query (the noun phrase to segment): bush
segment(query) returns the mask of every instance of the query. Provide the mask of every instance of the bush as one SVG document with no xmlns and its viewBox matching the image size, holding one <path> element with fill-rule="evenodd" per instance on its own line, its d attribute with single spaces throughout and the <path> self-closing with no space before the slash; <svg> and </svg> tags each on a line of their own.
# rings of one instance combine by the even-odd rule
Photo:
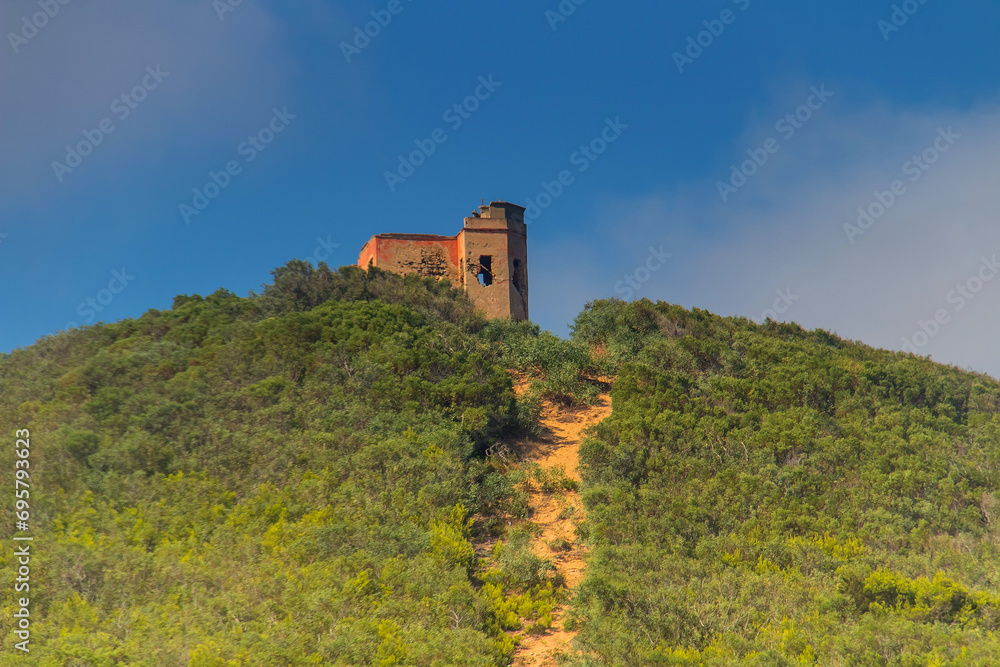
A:
<svg viewBox="0 0 1000 667">
<path fill-rule="evenodd" d="M 992 665 L 998 652 L 995 562 L 1000 555 L 993 494 L 1000 485 L 1000 383 L 910 356 L 877 350 L 791 325 L 723 318 L 662 303 L 598 301 L 579 314 L 573 333 L 575 342 L 600 348 L 619 370 L 612 392 L 614 412 L 580 448 L 587 522 L 580 528 L 591 544 L 587 577 L 574 601 L 579 637 L 592 664 L 762 665 L 793 664 Z"/>
</svg>

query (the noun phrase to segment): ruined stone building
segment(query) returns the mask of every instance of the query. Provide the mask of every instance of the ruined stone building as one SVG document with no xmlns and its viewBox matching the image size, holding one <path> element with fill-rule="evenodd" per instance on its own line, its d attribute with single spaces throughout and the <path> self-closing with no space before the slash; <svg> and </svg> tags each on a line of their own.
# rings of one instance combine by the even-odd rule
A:
<svg viewBox="0 0 1000 667">
<path fill-rule="evenodd" d="M 449 279 L 453 285 L 462 287 L 479 310 L 491 318 L 507 317 L 517 320 L 528 320 L 528 284 L 525 209 L 515 204 L 500 201 L 481 206 L 465 219 L 463 229 L 455 236 L 392 233 L 375 235 L 362 247 L 357 265 L 366 269 L 371 266 L 401 274 L 415 273 L 424 276 Z"/>
</svg>

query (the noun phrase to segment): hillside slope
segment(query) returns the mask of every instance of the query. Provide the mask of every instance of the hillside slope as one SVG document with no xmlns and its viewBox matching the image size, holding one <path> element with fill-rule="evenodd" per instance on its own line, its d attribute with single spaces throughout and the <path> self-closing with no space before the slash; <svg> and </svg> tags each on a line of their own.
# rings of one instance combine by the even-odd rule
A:
<svg viewBox="0 0 1000 667">
<path fill-rule="evenodd" d="M 410 665 L 424 667 L 509 665 L 523 637 L 576 637 L 577 665 L 988 665 L 1000 662 L 1000 387 L 993 379 L 787 325 L 754 323 L 660 303 L 601 301 L 588 305 L 564 341 L 525 322 L 485 321 L 447 283 L 292 262 L 258 295 L 242 298 L 227 292 L 176 298 L 173 308 L 117 323 L 62 333 L 0 358 L 0 432 L 31 429 L 32 665 Z M 518 444 L 539 436 L 543 406 L 597 415 L 611 377 L 612 412 L 578 444 L 582 482 L 551 474 L 516 455 Z M 0 632 L 9 637 L 14 626 L 14 548 L 7 538 L 0 546 Z M 551 489 L 577 490 L 587 512 L 582 524 L 548 506 Z M 14 471 L 14 447 L 3 447 L 0 466 Z M 511 374 L 529 380 L 529 391 L 518 397 Z M 14 664 L 22 657 L 4 651 L 0 664 Z M 569 539 L 567 518 L 585 544 Z"/>
<path fill-rule="evenodd" d="M 475 513 L 503 522 L 514 491 L 484 464 L 483 447 L 517 432 L 521 423 L 510 377 L 496 361 L 495 348 L 476 333 L 486 324 L 460 295 L 444 284 L 348 268 L 337 273 L 295 262 L 275 272 L 275 283 L 249 300 L 221 291 L 208 297 L 178 297 L 170 311 L 151 311 L 140 318 L 61 334 L 0 358 L 0 430 L 31 429 L 32 609 L 31 664 L 64 665 L 496 665 L 507 662 L 522 614 L 534 615 L 530 602 L 511 612 L 503 582 L 484 588 L 470 541 L 470 516 Z M 8 638 L 13 628 L 14 543 L 6 538 L 0 551 L 0 584 L 4 592 L 0 632 Z M 13 438 L 0 454 L 0 466 L 14 470 Z M 23 659 L 5 650 L 0 662 Z"/>
<path fill-rule="evenodd" d="M 619 368 L 612 395 L 614 410 L 580 451 L 592 558 L 575 607 L 583 645 L 593 665 L 987 665 L 1000 664 L 1000 473 L 1000 387 L 994 380 L 905 355 L 880 351 L 791 325 L 757 324 L 645 301 L 628 304 L 599 301 L 578 317 L 573 336 L 580 342 L 606 352 L 606 362 Z"/>
</svg>

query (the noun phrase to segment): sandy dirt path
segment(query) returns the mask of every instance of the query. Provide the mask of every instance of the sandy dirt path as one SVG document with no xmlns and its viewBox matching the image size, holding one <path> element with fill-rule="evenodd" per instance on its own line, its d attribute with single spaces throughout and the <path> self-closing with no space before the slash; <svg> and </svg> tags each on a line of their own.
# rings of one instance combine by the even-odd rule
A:
<svg viewBox="0 0 1000 667">
<path fill-rule="evenodd" d="M 585 519 L 584 510 L 579 494 L 575 491 L 564 491 L 548 494 L 536 489 L 530 495 L 530 504 L 533 512 L 530 520 L 541 528 L 541 534 L 536 538 L 533 549 L 536 555 L 551 560 L 564 579 L 571 594 L 583 578 L 585 569 L 584 550 L 575 533 L 576 526 Z M 567 408 L 546 402 L 541 416 L 542 430 L 540 436 L 532 442 L 528 459 L 545 469 L 562 468 L 566 476 L 579 482 L 579 450 L 583 431 L 588 427 L 601 421 L 611 413 L 610 397 L 604 394 L 596 405 L 582 408 Z M 524 637 L 515 654 L 514 666 L 521 667 L 556 667 L 556 655 L 571 651 L 571 643 L 577 632 L 563 629 L 563 618 L 567 606 L 565 602 L 556 608 L 553 618 L 553 627 L 544 635 L 528 635 Z M 572 545 L 569 549 L 553 549 L 550 545 L 559 544 L 561 539 Z"/>
</svg>

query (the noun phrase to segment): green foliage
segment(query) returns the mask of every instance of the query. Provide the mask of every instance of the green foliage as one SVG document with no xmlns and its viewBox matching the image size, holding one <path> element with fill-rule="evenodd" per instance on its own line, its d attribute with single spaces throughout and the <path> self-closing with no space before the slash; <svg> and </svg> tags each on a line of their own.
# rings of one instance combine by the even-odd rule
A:
<svg viewBox="0 0 1000 667">
<path fill-rule="evenodd" d="M 517 471 L 502 472 L 492 467 L 484 467 L 473 488 L 475 494 L 474 501 L 484 519 L 487 532 L 495 535 L 503 532 L 505 526 L 510 520 L 527 518 L 529 511 L 528 495 L 519 483 L 523 479 Z"/>
<path fill-rule="evenodd" d="M 172 309 L 121 322 L 62 333 L 0 358 L 0 431 L 28 428 L 32 431 L 32 581 L 32 664 L 51 665 L 486 665 L 507 665 L 514 641 L 505 632 L 543 622 L 552 585 L 535 581 L 531 590 L 513 591 L 522 579 L 521 562 L 513 558 L 511 575 L 498 571 L 488 592 L 472 543 L 472 516 L 497 525 L 527 513 L 526 498 L 481 454 L 495 443 L 531 427 L 532 412 L 517 402 L 497 344 L 479 335 L 485 324 L 461 295 L 444 283 L 348 268 L 336 272 L 292 261 L 259 296 L 245 299 L 226 292 L 177 298 Z M 0 583 L 4 591 L 0 633 L 12 637 L 13 541 L 0 548 Z M 0 451 L 0 465 L 13 470 L 13 447 Z"/>
<path fill-rule="evenodd" d="M 307 311 L 328 301 L 379 301 L 383 303 L 404 305 L 431 320 L 443 320 L 473 329 L 481 327 L 484 323 L 482 317 L 476 314 L 470 302 L 447 282 L 413 275 L 403 277 L 375 268 L 364 270 L 354 266 L 341 267 L 338 271 L 331 271 L 324 262 L 316 268 L 301 260 L 295 260 L 275 270 L 273 283 L 265 287 L 255 305 L 268 314 L 280 314 L 292 311 Z"/>
<path fill-rule="evenodd" d="M 576 491 L 578 488 L 578 483 L 567 476 L 564 469 L 560 466 L 549 468 L 542 468 L 538 463 L 530 463 L 525 466 L 528 473 L 528 478 L 535 488 L 546 494 L 556 493 L 562 491 Z"/>
<path fill-rule="evenodd" d="M 502 582 L 507 587 L 519 591 L 529 591 L 547 583 L 547 576 L 554 568 L 550 562 L 532 553 L 531 544 L 535 536 L 532 524 L 523 524 L 510 531 L 506 542 L 502 541 L 496 543 L 493 552 L 494 562 L 499 566 L 492 574 L 491 579 Z"/>
<path fill-rule="evenodd" d="M 32 431 L 32 665 L 508 665 L 518 633 L 547 630 L 563 590 L 551 562 L 534 554 L 527 491 L 562 493 L 578 486 L 562 472 L 509 463 L 512 440 L 537 431 L 542 398 L 576 404 L 594 399 L 602 378 L 614 376 L 613 411 L 581 448 L 588 568 L 570 617 L 589 665 L 988 665 L 1000 663 L 1000 387 L 993 379 L 844 341 L 826 332 L 771 322 L 761 325 L 661 303 L 604 301 L 588 305 L 565 342 L 526 322 L 484 321 L 448 283 L 347 267 L 336 272 L 297 261 L 275 271 L 274 283 L 249 299 L 228 292 L 178 297 L 169 311 L 150 311 L 140 318 L 61 333 L 0 358 L 0 431 Z M 0 549 L 1 632 L 11 637 L 15 556 L 9 539 Z M 488 558 L 477 558 L 473 540 L 499 537 Z M 511 372 L 532 382 L 531 391 L 515 398 Z M 13 469 L 13 449 L 4 448 L 0 466 Z"/>
<path fill-rule="evenodd" d="M 957 624 L 966 627 L 984 626 L 988 629 L 996 629 L 1000 624 L 1000 596 L 980 591 L 972 591 L 939 571 L 932 578 L 922 577 L 911 579 L 899 573 L 879 569 L 865 579 L 860 602 L 867 602 L 869 612 L 897 612 L 909 619 L 927 623 Z"/>
<path fill-rule="evenodd" d="M 500 361 L 506 367 L 534 380 L 533 392 L 527 400 L 534 401 L 536 396 L 569 405 L 576 403 L 592 403 L 599 391 L 593 378 L 597 371 L 587 345 L 561 339 L 548 332 L 542 332 L 538 326 L 530 322 L 499 319 L 490 321 L 480 334 L 487 340 L 500 343 L 502 351 Z"/>
<path fill-rule="evenodd" d="M 574 611 L 589 665 L 990 665 L 1000 660 L 998 599 L 1000 550 L 996 489 L 1000 487 L 1000 386 L 992 379 L 933 364 L 927 359 L 875 350 L 791 325 L 723 318 L 662 303 L 609 301 L 591 304 L 574 325 L 574 340 L 598 350 L 619 373 L 612 393 L 614 412 L 581 448 L 591 557 Z"/>
<path fill-rule="evenodd" d="M 559 597 L 557 582 L 548 576 L 555 568 L 550 562 L 531 553 L 531 545 L 536 536 L 532 524 L 522 524 L 511 530 L 506 541 L 498 541 L 493 548 L 492 560 L 495 567 L 483 574 L 484 588 L 494 601 L 494 610 L 498 618 L 502 620 L 504 629 L 511 630 L 522 628 L 529 633 L 543 632 L 552 626 L 552 614 Z"/>
<path fill-rule="evenodd" d="M 461 567 L 471 574 L 476 564 L 475 550 L 469 540 L 470 535 L 469 531 L 474 521 L 465 519 L 466 511 L 462 505 L 456 505 L 446 520 L 431 523 L 431 545 L 433 554 L 438 558 L 443 566 L 447 568 Z"/>
</svg>

